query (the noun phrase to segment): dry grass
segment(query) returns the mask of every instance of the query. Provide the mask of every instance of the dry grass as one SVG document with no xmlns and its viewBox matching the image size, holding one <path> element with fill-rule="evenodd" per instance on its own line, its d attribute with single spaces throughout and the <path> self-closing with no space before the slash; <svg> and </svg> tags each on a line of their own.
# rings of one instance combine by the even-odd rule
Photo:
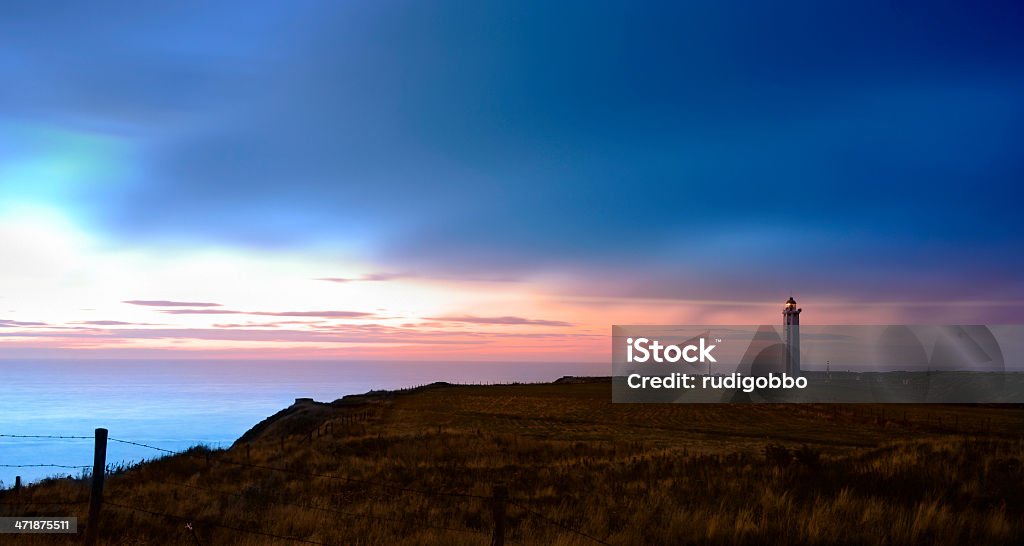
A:
<svg viewBox="0 0 1024 546">
<path fill-rule="evenodd" d="M 119 472 L 108 478 L 108 500 L 118 504 L 184 517 L 180 520 L 107 506 L 101 544 L 288 544 L 283 541 L 214 526 L 223 525 L 332 544 L 487 544 L 492 527 L 491 505 L 486 499 L 435 494 L 453 492 L 488 497 L 495 483 L 505 483 L 517 503 L 508 505 L 508 536 L 510 543 L 580 545 L 594 542 L 530 514 L 523 506 L 613 544 L 1017 544 L 1024 542 L 1024 411 L 1018 408 L 937 406 L 904 407 L 612 405 L 608 383 L 432 388 L 396 396 L 369 397 L 331 405 L 298 405 L 261 424 L 229 451 L 208 451 L 201 448 Z M 20 502 L 75 500 L 88 496 L 85 480 L 51 480 L 22 491 Z M 24 504 L 18 507 L 0 506 L 13 514 L 72 514 L 84 521 L 86 506 L 63 508 Z M 14 544 L 62 543 L 60 537 L 22 537 L 9 541 Z M 362 481 L 316 478 L 312 474 L 328 474 Z M 426 494 L 375 485 L 382 483 L 432 493 Z M 0 494 L 0 503 L 15 500 L 9 492 Z M 194 522 L 195 536 L 186 529 L 185 520 Z M 285 468 L 286 473 L 255 466 Z"/>
</svg>

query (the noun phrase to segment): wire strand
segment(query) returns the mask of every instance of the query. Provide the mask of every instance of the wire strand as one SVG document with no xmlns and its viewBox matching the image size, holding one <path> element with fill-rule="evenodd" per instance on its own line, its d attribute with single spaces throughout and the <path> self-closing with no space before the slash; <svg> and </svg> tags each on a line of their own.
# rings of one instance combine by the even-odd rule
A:
<svg viewBox="0 0 1024 546">
<path fill-rule="evenodd" d="M 230 460 L 220 460 L 216 462 L 239 466 L 280 472 L 316 478 L 330 479 L 362 484 L 385 488 L 393 490 L 430 496 L 439 496 L 460 497 L 482 499 L 489 499 L 491 497 L 466 493 L 454 492 L 430 491 L 369 480 L 341 476 L 303 472 L 289 469 Z M 112 441 L 147 448 L 170 454 L 198 457 L 198 454 L 171 450 L 137 442 L 114 438 L 108 438 Z"/>
<path fill-rule="evenodd" d="M 490 500 L 488 496 L 454 492 L 430 491 L 369 480 L 325 474 L 309 473 L 284 468 L 227 460 L 221 460 L 216 462 L 239 466 L 286 473 L 308 477 L 338 480 L 428 496 L 438 496 L 457 497 Z M 517 501 L 509 500 L 509 503 L 546 522 L 603 545 L 612 546 L 607 542 L 549 517 Z M 331 513 L 352 518 L 364 518 L 406 524 L 403 520 L 365 514 L 354 513 L 323 507 L 278 501 L 273 504 Z M 232 527 L 214 522 L 203 520 L 204 524 L 236 531 L 292 541 L 329 546 L 325 543 Z M 109 441 L 150 449 L 173 455 L 199 456 L 194 453 L 172 450 L 138 442 L 116 438 L 108 438 Z M 29 464 L 0 464 L 0 468 L 44 468 L 89 469 L 91 465 Z M 31 435 L 0 434 L 0 437 L 11 438 L 81 439 L 94 439 L 90 436 Z M 149 514 L 191 521 L 200 521 L 181 516 L 126 506 L 107 501 L 108 505 Z M 241 494 L 190 485 L 150 480 L 167 485 L 203 490 L 225 495 L 244 498 Z M 423 523 L 416 523 L 418 527 L 477 534 L 487 534 L 472 529 L 464 528 L 454 528 Z M 62 502 L 46 502 L 0 503 L 0 505 L 73 505 L 84 504 L 89 501 Z"/>
<path fill-rule="evenodd" d="M 130 445 L 146 448 L 159 451 L 170 454 L 181 454 L 185 452 L 171 450 L 154 446 L 136 442 L 115 438 L 108 438 L 109 441 Z"/>
<path fill-rule="evenodd" d="M 86 469 L 91 468 L 91 465 L 82 465 L 78 466 L 54 464 L 21 464 L 17 465 L 7 464 L 0 464 L 0 467 L 7 468 L 22 468 L 45 467 L 72 469 Z"/>
<path fill-rule="evenodd" d="M 0 434 L 0 437 L 9 438 L 34 438 L 57 439 L 94 439 L 94 436 L 77 436 L 55 435 L 27 435 L 5 434 Z"/>
</svg>

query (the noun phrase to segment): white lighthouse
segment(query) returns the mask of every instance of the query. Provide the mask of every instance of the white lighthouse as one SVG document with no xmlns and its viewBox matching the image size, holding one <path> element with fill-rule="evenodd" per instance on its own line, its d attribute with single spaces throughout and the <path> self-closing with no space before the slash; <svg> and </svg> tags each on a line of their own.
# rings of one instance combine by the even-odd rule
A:
<svg viewBox="0 0 1024 546">
<path fill-rule="evenodd" d="M 784 327 L 783 335 L 785 346 L 785 372 L 791 376 L 800 376 L 800 350 L 799 327 L 799 317 L 802 309 L 798 308 L 795 299 L 791 296 L 786 302 L 783 309 Z"/>
</svg>

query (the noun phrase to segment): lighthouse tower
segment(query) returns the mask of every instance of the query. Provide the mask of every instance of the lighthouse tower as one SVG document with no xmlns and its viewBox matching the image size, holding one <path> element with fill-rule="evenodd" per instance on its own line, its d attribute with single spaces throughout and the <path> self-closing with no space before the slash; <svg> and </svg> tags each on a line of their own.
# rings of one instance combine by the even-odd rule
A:
<svg viewBox="0 0 1024 546">
<path fill-rule="evenodd" d="M 784 329 L 783 334 L 786 351 L 785 356 L 785 372 L 791 376 L 800 376 L 800 365 L 799 317 L 802 309 L 798 308 L 794 298 L 790 297 L 786 302 L 783 309 Z"/>
</svg>

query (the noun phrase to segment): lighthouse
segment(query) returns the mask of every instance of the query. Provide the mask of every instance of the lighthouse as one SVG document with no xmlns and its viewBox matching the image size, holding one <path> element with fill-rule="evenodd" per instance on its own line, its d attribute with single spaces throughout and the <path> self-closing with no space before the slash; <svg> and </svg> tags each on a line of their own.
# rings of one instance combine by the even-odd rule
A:
<svg viewBox="0 0 1024 546">
<path fill-rule="evenodd" d="M 791 296 L 785 303 L 783 311 L 783 334 L 785 346 L 785 369 L 786 373 L 792 376 L 800 376 L 800 351 L 799 328 L 799 317 L 802 309 L 798 308 L 795 299 Z"/>
</svg>

